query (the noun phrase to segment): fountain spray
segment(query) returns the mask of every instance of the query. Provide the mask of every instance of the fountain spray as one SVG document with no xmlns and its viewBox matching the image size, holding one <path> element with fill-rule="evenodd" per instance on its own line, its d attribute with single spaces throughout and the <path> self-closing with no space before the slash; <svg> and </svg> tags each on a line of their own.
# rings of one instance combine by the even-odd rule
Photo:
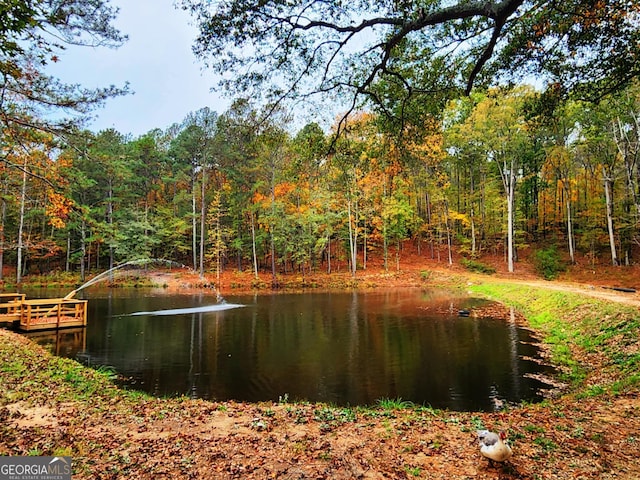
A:
<svg viewBox="0 0 640 480">
<path fill-rule="evenodd" d="M 68 300 L 74 297 L 79 291 L 103 280 L 115 272 L 127 266 L 132 266 L 145 265 L 151 263 L 162 263 L 171 266 L 176 266 L 180 268 L 191 269 L 183 264 L 178 263 L 170 260 L 162 259 L 139 259 L 125 262 L 107 270 L 86 282 L 79 287 L 73 290 L 66 295 L 62 300 Z M 218 303 L 224 303 L 225 301 L 217 287 L 214 287 L 216 292 L 216 299 Z"/>
</svg>

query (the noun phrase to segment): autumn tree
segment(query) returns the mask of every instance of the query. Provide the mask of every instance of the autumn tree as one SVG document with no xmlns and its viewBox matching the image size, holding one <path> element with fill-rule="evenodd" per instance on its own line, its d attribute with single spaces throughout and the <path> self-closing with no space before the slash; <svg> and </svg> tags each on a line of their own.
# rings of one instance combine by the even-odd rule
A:
<svg viewBox="0 0 640 480">
<path fill-rule="evenodd" d="M 624 261 L 627 266 L 631 263 L 631 252 L 633 244 L 640 245 L 640 87 L 637 81 L 627 89 L 612 97 L 613 107 L 609 130 L 616 146 L 623 170 L 624 198 L 622 238 L 621 245 L 624 251 Z"/>
<path fill-rule="evenodd" d="M 236 256 L 238 270 L 242 270 L 243 259 L 250 261 L 254 275 L 258 278 L 259 258 L 264 252 L 263 247 L 267 233 L 258 227 L 259 203 L 255 201 L 257 192 L 262 192 L 268 182 L 262 166 L 261 147 L 259 139 L 261 132 L 259 114 L 246 99 L 237 99 L 218 119 L 216 142 L 221 169 L 225 179 L 225 200 L 233 234 L 232 247 Z"/>
<path fill-rule="evenodd" d="M 204 264 L 206 245 L 206 235 L 207 231 L 206 220 L 207 214 L 209 182 L 213 179 L 215 188 L 220 188 L 219 173 L 219 159 L 217 158 L 216 137 L 218 114 L 207 107 L 205 107 L 195 112 L 190 112 L 179 127 L 180 131 L 171 143 L 169 153 L 173 160 L 176 167 L 181 168 L 188 167 L 189 171 L 191 196 L 192 258 L 194 270 L 198 270 L 201 276 L 204 276 Z"/>
<path fill-rule="evenodd" d="M 27 260 L 45 260 L 55 256 L 62 250 L 53 239 L 53 229 L 63 228 L 70 212 L 71 204 L 65 196 L 57 192 L 53 187 L 68 183 L 59 173 L 65 160 L 56 158 L 57 151 L 52 136 L 42 132 L 22 128 L 19 132 L 20 144 L 5 147 L 4 152 L 8 163 L 16 168 L 5 168 L 3 207 L 3 243 L 9 234 L 13 237 L 10 243 L 15 250 L 16 272 L 16 282 L 20 283 L 27 270 Z M 14 219 L 12 230 L 7 229 L 7 216 Z"/>
<path fill-rule="evenodd" d="M 378 139 L 372 133 L 376 131 L 372 115 L 364 113 L 359 113 L 344 128 L 343 134 L 335 144 L 335 151 L 330 157 L 332 189 L 340 198 L 343 228 L 344 232 L 343 236 L 346 240 L 351 275 L 355 277 L 357 269 L 358 257 L 358 244 L 361 234 L 361 200 L 365 193 L 370 194 L 372 185 L 371 181 L 366 189 L 363 182 L 368 173 L 372 157 L 377 156 L 374 152 Z M 383 198 L 382 187 L 379 183 L 380 188 L 375 188 L 380 194 L 379 199 Z M 363 244 L 363 253 L 365 248 Z"/>
<path fill-rule="evenodd" d="M 206 224 L 208 228 L 207 239 L 206 257 L 214 262 L 214 266 L 216 274 L 216 284 L 220 285 L 220 277 L 222 270 L 222 262 L 227 250 L 229 242 L 229 227 L 225 228 L 223 224 L 224 211 L 221 202 L 221 192 L 218 190 L 213 193 L 213 198 L 209 205 L 207 212 L 207 219 Z"/>
<path fill-rule="evenodd" d="M 516 193 L 517 183 L 522 176 L 522 159 L 526 157 L 530 144 L 524 117 L 524 100 L 532 93 L 530 89 L 522 87 L 508 91 L 496 90 L 490 91 L 488 95 L 479 98 L 473 109 L 458 125 L 450 127 L 454 132 L 459 131 L 452 138 L 471 143 L 483 157 L 483 161 L 490 165 L 499 176 L 503 188 L 506 211 L 507 262 L 509 273 L 514 271 L 515 251 Z M 464 148 L 455 150 L 459 154 Z"/>
<path fill-rule="evenodd" d="M 75 205 L 65 229 L 66 237 L 65 271 L 70 271 L 72 266 L 78 264 L 80 268 L 80 280 L 85 281 L 87 262 L 87 247 L 91 239 L 91 232 L 95 233 L 94 240 L 107 239 L 103 232 L 99 232 L 94 221 L 95 210 L 102 201 L 102 188 L 98 187 L 98 178 L 96 178 L 95 171 L 100 169 L 99 162 L 89 158 L 89 145 L 96 141 L 96 136 L 90 132 L 86 132 L 74 136 L 73 146 L 69 146 L 62 151 L 61 155 L 68 163 L 66 169 L 65 176 L 69 183 L 68 196 Z"/>
<path fill-rule="evenodd" d="M 7 203 L 10 199 L 9 195 L 8 176 L 7 168 L 4 164 L 0 164 L 0 178 L 2 187 L 0 189 L 0 280 L 3 280 L 3 272 L 5 260 L 6 236 L 5 231 L 7 220 Z"/>
<path fill-rule="evenodd" d="M 331 208 L 332 200 L 324 176 L 327 171 L 327 154 L 328 138 L 318 124 L 314 122 L 306 125 L 298 132 L 292 140 L 292 161 L 290 167 L 291 177 L 302 187 L 299 196 L 298 209 L 301 222 L 309 234 L 308 257 L 314 266 L 318 256 L 326 255 L 327 261 L 327 270 L 331 271 L 331 242 L 336 226 L 335 215 Z"/>
<path fill-rule="evenodd" d="M 524 204 L 524 212 L 534 241 L 546 240 L 550 233 L 554 237 L 564 235 L 571 264 L 576 262 L 576 214 L 578 207 L 578 178 L 579 168 L 574 149 L 574 138 L 578 122 L 576 115 L 581 107 L 579 102 L 566 102 L 561 99 L 558 91 L 548 90 L 543 93 L 535 92 L 525 103 L 525 114 L 532 144 L 530 163 L 529 188 L 522 194 L 534 208 L 528 213 Z M 564 231 L 560 228 L 564 220 Z"/>
<path fill-rule="evenodd" d="M 201 128 L 194 124 L 181 127 L 181 130 L 172 141 L 169 154 L 173 162 L 173 173 L 181 175 L 185 172 L 188 177 L 188 187 L 187 191 L 190 197 L 190 213 L 189 213 L 191 229 L 191 264 L 193 269 L 197 271 L 198 265 L 198 208 L 198 198 L 199 194 L 198 181 L 203 162 L 201 145 L 202 133 Z"/>
<path fill-rule="evenodd" d="M 284 170 L 283 166 L 286 158 L 288 138 L 287 132 L 282 128 L 282 124 L 268 123 L 260 134 L 260 143 L 259 159 L 261 167 L 264 190 L 266 194 L 261 217 L 262 224 L 267 229 L 269 237 L 269 251 L 272 281 L 274 287 L 279 285 L 277 278 L 277 270 L 276 266 L 278 262 L 286 267 L 286 251 L 287 243 L 296 240 L 288 235 L 285 211 L 286 195 L 294 187 L 284 180 L 283 175 Z"/>
<path fill-rule="evenodd" d="M 28 1 L 0 1 L 0 162 L 23 173 L 30 174 L 30 170 L 12 162 L 11 153 L 15 146 L 23 143 L 25 130 L 38 131 L 64 138 L 76 131 L 88 114 L 110 97 L 126 93 L 128 88 L 109 87 L 93 89 L 74 84 L 64 83 L 46 73 L 47 65 L 62 61 L 64 49 L 70 45 L 117 47 L 127 39 L 111 25 L 117 14 L 117 9 L 110 6 L 107 0 L 71 0 L 62 2 L 47 0 Z"/>
<path fill-rule="evenodd" d="M 615 211 L 616 203 L 615 188 L 618 178 L 619 159 L 616 146 L 608 130 L 610 118 L 605 111 L 607 105 L 601 104 L 597 106 L 583 105 L 582 113 L 580 117 L 581 122 L 580 137 L 580 146 L 588 157 L 590 162 L 595 165 L 603 186 L 606 225 L 608 236 L 612 265 L 619 265 L 618 246 L 616 231 L 616 216 Z"/>
</svg>

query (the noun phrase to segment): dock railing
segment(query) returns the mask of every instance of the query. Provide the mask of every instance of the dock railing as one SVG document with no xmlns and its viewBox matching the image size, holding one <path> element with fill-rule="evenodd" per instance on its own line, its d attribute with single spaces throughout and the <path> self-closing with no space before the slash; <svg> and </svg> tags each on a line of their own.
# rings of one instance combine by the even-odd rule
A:
<svg viewBox="0 0 640 480">
<path fill-rule="evenodd" d="M 0 293 L 0 322 L 5 323 L 11 323 L 20 320 L 21 314 L 21 308 L 22 304 L 25 300 L 25 294 L 17 293 Z"/>
<path fill-rule="evenodd" d="M 87 322 L 86 300 L 65 300 L 59 299 L 46 299 L 26 300 L 22 302 L 22 306 L 20 322 L 19 328 L 26 331 L 44 329 L 53 329 L 67 327 L 85 326 Z"/>
</svg>

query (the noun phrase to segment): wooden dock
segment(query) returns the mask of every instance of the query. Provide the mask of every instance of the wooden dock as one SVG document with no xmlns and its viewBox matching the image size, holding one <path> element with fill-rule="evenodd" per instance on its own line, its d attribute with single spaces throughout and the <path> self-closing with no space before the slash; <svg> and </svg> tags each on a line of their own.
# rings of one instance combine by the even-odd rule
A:
<svg viewBox="0 0 640 480">
<path fill-rule="evenodd" d="M 84 327 L 87 323 L 87 300 L 67 299 L 58 298 L 52 299 L 40 299 L 26 300 L 24 294 L 12 293 L 1 293 L 0 298 L 0 322 L 17 324 L 19 329 L 25 331 L 56 329 L 74 327 Z"/>
</svg>

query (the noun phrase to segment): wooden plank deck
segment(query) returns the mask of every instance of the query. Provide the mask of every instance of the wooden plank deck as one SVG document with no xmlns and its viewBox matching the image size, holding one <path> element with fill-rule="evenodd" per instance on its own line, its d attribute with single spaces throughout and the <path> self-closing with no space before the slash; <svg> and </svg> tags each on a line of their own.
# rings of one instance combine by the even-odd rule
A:
<svg viewBox="0 0 640 480">
<path fill-rule="evenodd" d="M 15 294 L 0 294 L 0 317 L 0 321 L 6 323 L 17 322 L 20 330 L 27 331 L 54 329 L 73 327 L 84 327 L 87 323 L 87 300 L 67 299 L 58 298 L 52 299 L 25 299 L 24 294 Z"/>
<path fill-rule="evenodd" d="M 26 331 L 72 327 L 86 326 L 87 318 L 86 300 L 67 299 L 56 299 L 48 299 L 26 300 L 22 302 L 22 307 L 19 328 Z"/>
</svg>

